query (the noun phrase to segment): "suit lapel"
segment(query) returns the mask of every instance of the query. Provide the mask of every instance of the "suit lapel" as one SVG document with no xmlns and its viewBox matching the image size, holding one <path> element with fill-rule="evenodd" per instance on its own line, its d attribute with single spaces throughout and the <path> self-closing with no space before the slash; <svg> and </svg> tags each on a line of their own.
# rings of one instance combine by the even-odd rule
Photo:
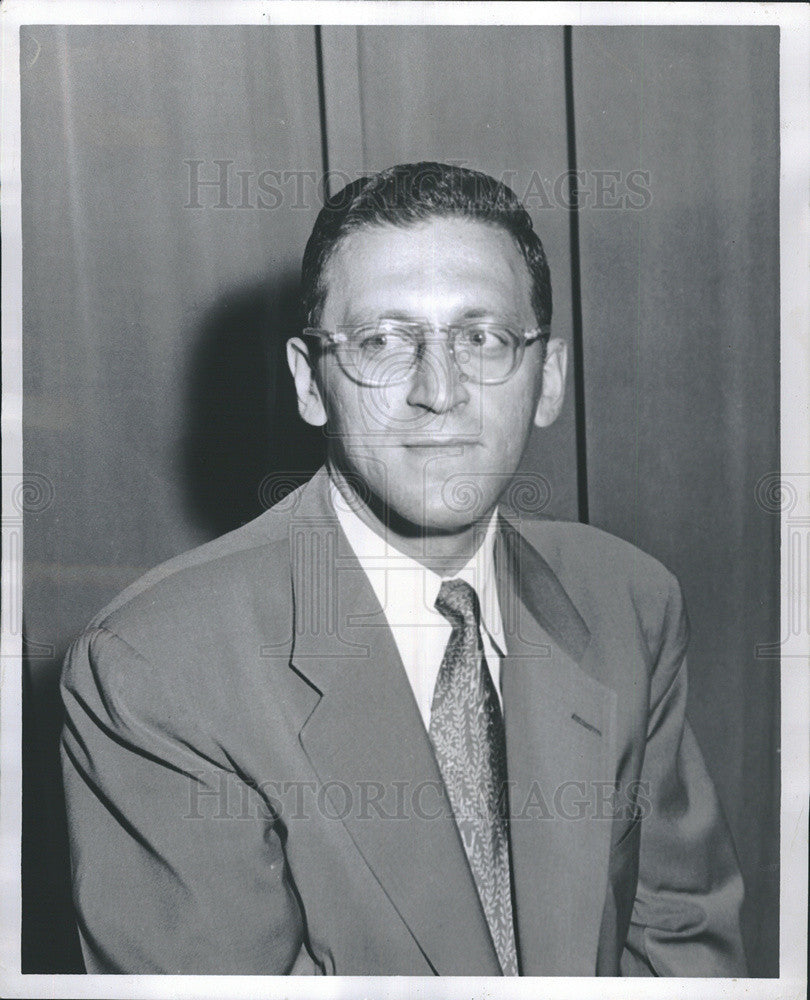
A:
<svg viewBox="0 0 810 1000">
<path fill-rule="evenodd" d="M 460 838 L 447 804 L 440 772 L 385 616 L 331 509 L 323 470 L 302 492 L 290 523 L 296 625 L 292 665 L 320 695 L 300 732 L 300 742 L 321 782 L 328 788 L 331 806 L 433 969 L 440 975 L 500 975 L 500 968 Z M 614 774 L 616 694 L 592 676 L 599 654 L 588 628 L 549 565 L 508 522 L 502 519 L 496 543 L 496 567 L 507 649 L 501 681 L 506 727 L 517 935 L 522 975 L 593 975 L 606 886 L 611 822 L 592 817 L 609 813 L 604 804 Z"/>
<path fill-rule="evenodd" d="M 616 695 L 586 671 L 598 656 L 588 629 L 551 568 L 513 527 L 502 520 L 496 548 L 496 562 L 507 649 L 502 668 L 502 690 L 506 728 L 511 820 L 510 830 L 518 939 L 522 975 L 593 975 L 607 878 L 610 820 L 592 818 L 609 812 L 605 805 L 614 770 Z"/>
<path fill-rule="evenodd" d="M 300 731 L 300 742 L 321 782 L 328 789 L 333 815 L 341 819 L 353 841 L 434 970 L 441 975 L 499 975 L 500 969 L 463 847 L 445 797 L 444 786 L 408 680 L 382 610 L 330 507 L 323 473 L 304 492 L 292 519 L 291 542 L 296 625 L 292 665 L 322 696 Z"/>
</svg>

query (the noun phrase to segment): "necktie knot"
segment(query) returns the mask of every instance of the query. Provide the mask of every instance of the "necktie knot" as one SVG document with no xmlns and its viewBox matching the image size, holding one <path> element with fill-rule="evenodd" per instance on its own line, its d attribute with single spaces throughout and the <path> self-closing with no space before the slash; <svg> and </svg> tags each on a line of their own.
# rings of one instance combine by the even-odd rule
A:
<svg viewBox="0 0 810 1000">
<path fill-rule="evenodd" d="M 480 606 L 477 594 L 473 587 L 463 580 L 456 578 L 443 581 L 434 606 L 454 627 L 459 628 L 465 626 L 477 629 L 480 621 Z"/>
</svg>

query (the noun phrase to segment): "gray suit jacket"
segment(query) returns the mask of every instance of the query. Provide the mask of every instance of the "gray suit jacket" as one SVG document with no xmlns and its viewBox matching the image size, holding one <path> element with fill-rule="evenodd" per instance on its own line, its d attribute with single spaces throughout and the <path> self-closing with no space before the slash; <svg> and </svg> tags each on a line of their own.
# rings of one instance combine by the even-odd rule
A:
<svg viewBox="0 0 810 1000">
<path fill-rule="evenodd" d="M 89 972 L 279 973 L 499 975 L 497 959 L 430 744 L 384 615 L 331 510 L 324 470 L 309 483 L 247 526 L 149 572 L 98 615 L 68 653 L 63 676 L 63 755 L 77 915 Z M 739 926 L 742 883 L 715 793 L 685 716 L 687 626 L 677 582 L 660 564 L 627 544 L 585 525 L 547 521 L 513 524 L 501 518 L 495 561 L 508 650 L 501 674 L 507 741 L 516 927 L 522 975 L 745 975 Z"/>
</svg>

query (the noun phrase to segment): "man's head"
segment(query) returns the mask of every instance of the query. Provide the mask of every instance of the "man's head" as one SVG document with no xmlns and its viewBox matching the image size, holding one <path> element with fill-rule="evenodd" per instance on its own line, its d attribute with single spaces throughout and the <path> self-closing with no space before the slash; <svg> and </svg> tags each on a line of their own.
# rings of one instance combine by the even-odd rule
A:
<svg viewBox="0 0 810 1000">
<path fill-rule="evenodd" d="M 332 471 L 359 494 L 371 515 L 404 535 L 451 535 L 464 532 L 491 510 L 519 464 L 532 424 L 545 427 L 555 419 L 562 403 L 566 345 L 548 337 L 552 305 L 547 259 L 529 217 L 511 190 L 484 174 L 435 163 L 399 166 L 353 183 L 332 198 L 321 211 L 304 255 L 302 297 L 307 329 L 319 331 L 291 340 L 287 350 L 303 418 L 313 425 L 326 425 Z"/>
</svg>

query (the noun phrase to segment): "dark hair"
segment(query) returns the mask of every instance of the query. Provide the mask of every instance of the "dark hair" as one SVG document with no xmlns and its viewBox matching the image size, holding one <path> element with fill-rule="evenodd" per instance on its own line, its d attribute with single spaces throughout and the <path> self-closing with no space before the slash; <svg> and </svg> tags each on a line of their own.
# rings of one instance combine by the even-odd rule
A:
<svg viewBox="0 0 810 1000">
<path fill-rule="evenodd" d="M 302 266 L 301 298 L 304 325 L 317 326 L 328 290 L 324 278 L 327 265 L 341 240 L 350 233 L 367 226 L 380 225 L 405 226 L 435 217 L 454 216 L 476 220 L 500 227 L 513 236 L 526 262 L 532 281 L 532 304 L 539 326 L 550 325 L 552 307 L 550 275 L 544 250 L 528 213 L 510 188 L 486 174 L 458 166 L 428 161 L 394 166 L 376 174 L 359 178 L 325 201 L 306 246 Z"/>
</svg>

